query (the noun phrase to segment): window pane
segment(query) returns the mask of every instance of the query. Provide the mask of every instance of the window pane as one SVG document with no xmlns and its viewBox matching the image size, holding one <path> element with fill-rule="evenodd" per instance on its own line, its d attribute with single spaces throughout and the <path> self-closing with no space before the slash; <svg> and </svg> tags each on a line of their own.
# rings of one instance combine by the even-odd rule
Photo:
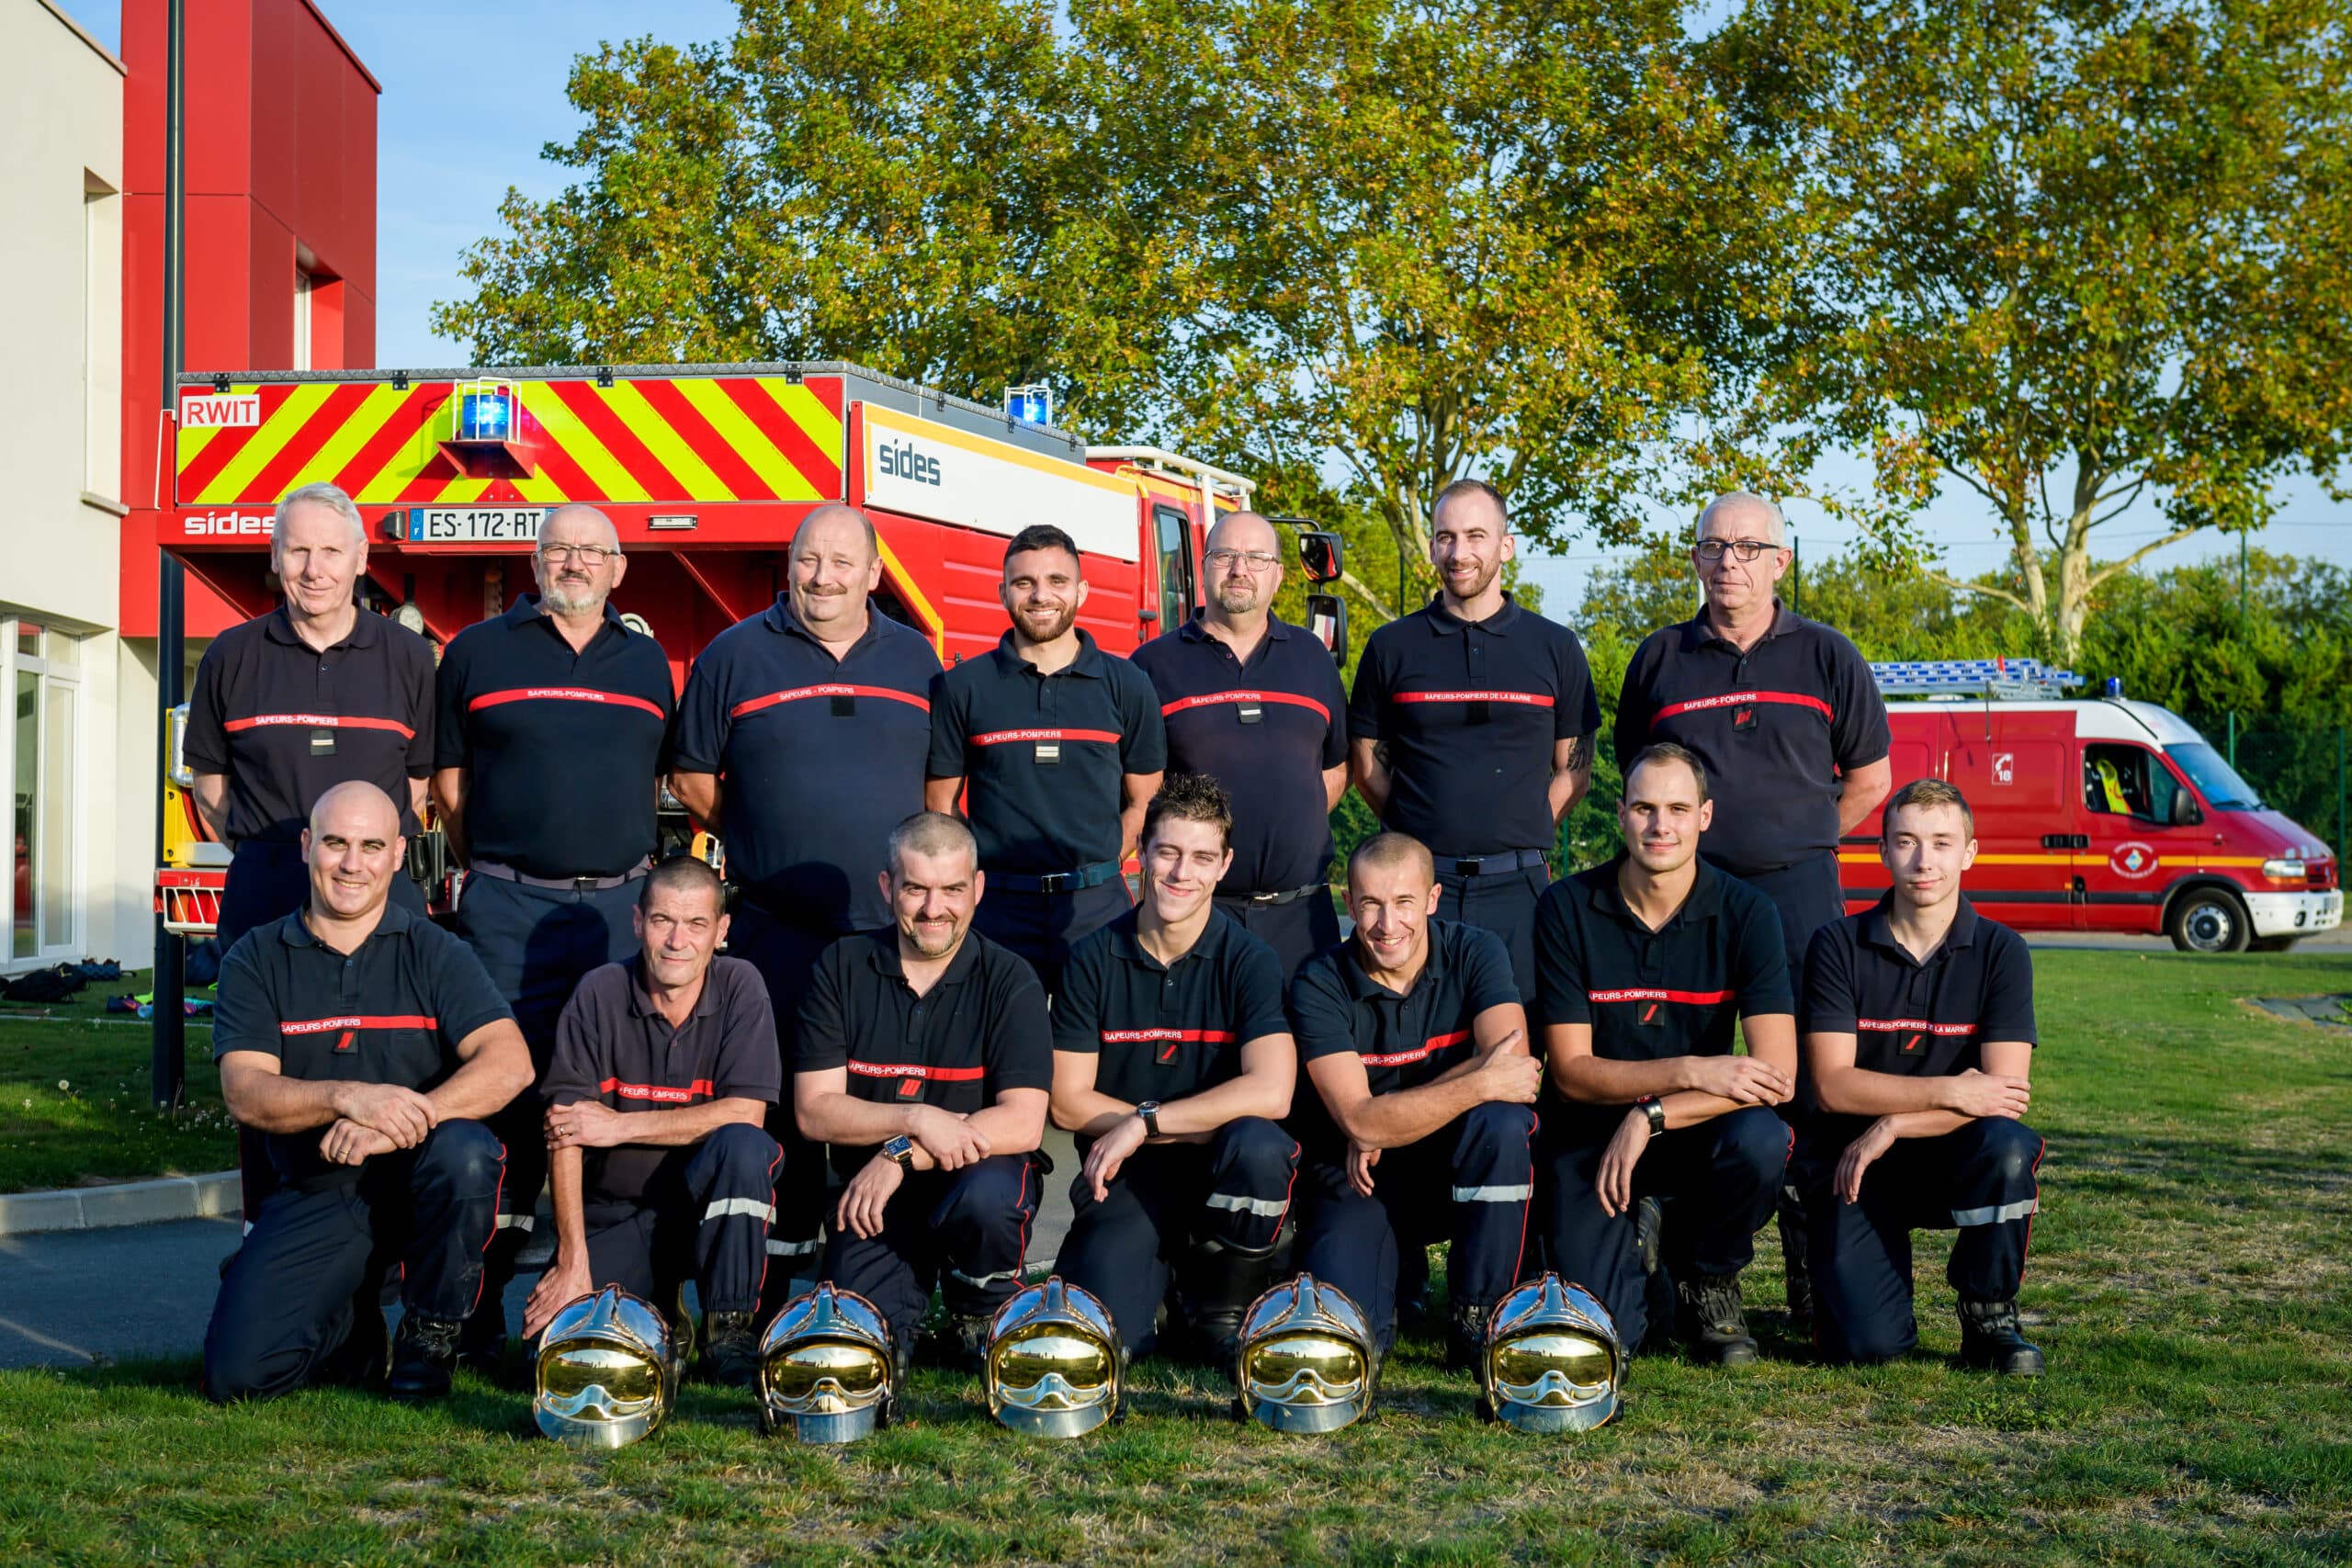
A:
<svg viewBox="0 0 2352 1568">
<path fill-rule="evenodd" d="M 37 952 L 33 921 L 34 855 L 38 769 L 38 676 L 20 671 L 17 678 L 15 721 L 15 768 L 12 781 L 11 899 L 12 922 L 11 954 L 16 957 L 31 957 Z"/>
<path fill-rule="evenodd" d="M 47 639 L 45 658 L 50 671 L 53 672 L 73 670 L 78 663 L 78 638 L 63 631 L 50 634 Z"/>
<path fill-rule="evenodd" d="M 38 916 L 41 946 L 51 948 L 70 945 L 74 936 L 72 836 L 75 800 L 72 779 L 76 753 L 75 695 L 74 686 L 52 682 L 46 683 L 46 727 L 40 830 Z M 67 641 L 62 637 L 52 639 L 52 646 Z"/>
<path fill-rule="evenodd" d="M 23 657 L 39 658 L 42 656 L 43 628 L 40 625 L 19 620 L 17 625 L 18 651 Z"/>
</svg>

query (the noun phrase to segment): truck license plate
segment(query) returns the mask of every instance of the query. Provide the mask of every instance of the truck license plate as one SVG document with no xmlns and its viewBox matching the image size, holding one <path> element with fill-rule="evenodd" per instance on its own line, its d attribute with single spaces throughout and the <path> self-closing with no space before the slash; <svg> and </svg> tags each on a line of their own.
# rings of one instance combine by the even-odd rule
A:
<svg viewBox="0 0 2352 1568">
<path fill-rule="evenodd" d="M 410 508 L 408 536 L 411 542 L 428 544 L 534 544 L 547 511 L 543 508 Z"/>
</svg>

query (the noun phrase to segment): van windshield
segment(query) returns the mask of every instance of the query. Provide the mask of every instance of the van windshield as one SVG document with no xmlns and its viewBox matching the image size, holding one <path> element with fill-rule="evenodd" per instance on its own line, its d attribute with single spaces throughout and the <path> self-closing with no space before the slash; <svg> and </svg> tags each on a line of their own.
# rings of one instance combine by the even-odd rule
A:
<svg viewBox="0 0 2352 1568">
<path fill-rule="evenodd" d="M 2165 746 L 2165 751 L 2182 771 L 2210 805 L 2218 809 L 2260 809 L 2264 805 L 2257 794 L 2209 743 L 2199 743 Z"/>
</svg>

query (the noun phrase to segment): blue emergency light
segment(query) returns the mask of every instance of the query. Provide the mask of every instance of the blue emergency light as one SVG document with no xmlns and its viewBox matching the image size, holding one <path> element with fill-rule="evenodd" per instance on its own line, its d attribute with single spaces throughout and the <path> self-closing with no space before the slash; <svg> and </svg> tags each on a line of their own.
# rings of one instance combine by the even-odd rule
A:
<svg viewBox="0 0 2352 1568">
<path fill-rule="evenodd" d="M 1017 422 L 1048 426 L 1053 417 L 1050 389 L 1041 383 L 1023 386 L 1008 388 L 1006 393 L 1006 410 L 1008 416 Z"/>
<path fill-rule="evenodd" d="M 514 424 L 514 403 L 512 389 L 503 386 L 483 389 L 466 391 L 461 398 L 457 437 L 460 441 L 504 441 L 510 437 Z"/>
</svg>

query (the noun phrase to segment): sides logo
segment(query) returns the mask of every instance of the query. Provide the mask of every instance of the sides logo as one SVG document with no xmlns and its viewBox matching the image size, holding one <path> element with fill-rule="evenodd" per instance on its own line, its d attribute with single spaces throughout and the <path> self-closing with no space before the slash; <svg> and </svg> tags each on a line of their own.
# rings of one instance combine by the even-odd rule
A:
<svg viewBox="0 0 2352 1568">
<path fill-rule="evenodd" d="M 2138 880 L 2153 874 L 2161 865 L 2160 858 L 2150 845 L 2141 841 L 2133 840 L 2119 844 L 2108 854 L 2109 864 L 2115 873 L 2128 879 Z"/>
</svg>

